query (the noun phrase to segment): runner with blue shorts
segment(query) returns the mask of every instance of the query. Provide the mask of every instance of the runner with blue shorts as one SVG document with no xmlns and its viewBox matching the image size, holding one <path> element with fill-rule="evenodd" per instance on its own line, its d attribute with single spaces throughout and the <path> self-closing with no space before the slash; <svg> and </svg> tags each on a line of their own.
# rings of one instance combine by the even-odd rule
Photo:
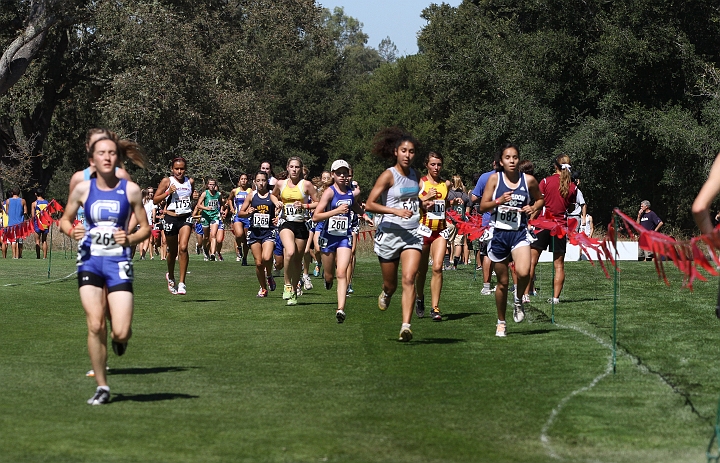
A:
<svg viewBox="0 0 720 463">
<path fill-rule="evenodd" d="M 488 244 L 488 256 L 494 263 L 494 267 L 498 280 L 495 296 L 498 319 L 496 327 L 496 337 L 506 337 L 506 323 L 505 319 L 509 280 L 508 267 L 510 260 L 514 261 L 517 274 L 517 294 L 523 294 L 529 282 L 531 260 L 529 232 L 527 228 L 527 217 L 543 207 L 544 200 L 534 177 L 520 173 L 518 168 L 520 160 L 518 147 L 513 144 L 504 144 L 496 155 L 497 173 L 489 178 L 483 193 L 480 206 L 482 212 L 491 212 L 490 232 L 492 236 Z M 523 322 L 525 314 L 522 300 L 514 302 L 513 318 L 516 323 Z"/>
<path fill-rule="evenodd" d="M 256 297 L 267 297 L 268 290 L 275 291 L 276 284 L 272 274 L 273 256 L 276 235 L 277 215 L 282 208 L 282 203 L 272 194 L 268 190 L 268 175 L 260 170 L 255 176 L 255 182 L 256 190 L 252 192 L 246 197 L 237 214 L 242 218 L 247 218 L 250 222 L 248 237 L 248 242 L 254 258 L 256 270 L 256 275 L 261 287 Z"/>
<path fill-rule="evenodd" d="M 249 219 L 241 217 L 238 214 L 248 195 L 253 191 L 249 183 L 249 178 L 247 174 L 243 173 L 239 177 L 238 183 L 236 188 L 232 190 L 227 200 L 232 216 L 232 230 L 235 237 L 236 249 L 236 261 L 241 261 L 243 266 L 247 266 L 247 259 L 249 248 L 249 244 L 247 240 L 247 232 L 250 227 L 250 223 Z"/>
<path fill-rule="evenodd" d="M 139 151 L 136 144 L 122 140 L 118 142 L 109 138 L 100 138 L 89 147 L 89 155 L 95 166 L 97 177 L 78 184 L 71 193 L 60 225 L 62 232 L 79 241 L 78 264 L 78 278 L 80 298 L 86 315 L 88 330 L 88 350 L 98 386 L 94 395 L 87 403 L 93 405 L 108 403 L 110 398 L 105 369 L 107 358 L 106 302 L 109 314 L 112 318 L 112 348 L 117 355 L 123 355 L 132 332 L 131 328 L 134 302 L 132 285 L 133 273 L 130 247 L 147 239 L 151 229 L 144 212 L 141 190 L 137 184 L 117 177 L 115 170 L 116 165 L 124 159 L 128 150 Z M 74 224 L 79 207 L 84 207 L 87 229 L 82 223 Z M 129 236 L 129 222 L 133 212 L 139 224 L 138 230 Z"/>
<path fill-rule="evenodd" d="M 352 244 L 353 240 L 351 224 L 351 211 L 359 214 L 360 208 L 346 181 L 349 175 L 349 164 L 343 160 L 336 160 L 332 165 L 331 170 L 334 183 L 323 192 L 314 214 L 314 220 L 324 224 L 318 238 L 324 271 L 325 288 L 329 290 L 332 286 L 335 272 L 338 282 L 337 293 L 338 305 L 336 311 L 336 319 L 338 323 L 343 323 L 346 317 L 345 306 L 347 295 L 348 271 L 352 257 Z"/>
</svg>

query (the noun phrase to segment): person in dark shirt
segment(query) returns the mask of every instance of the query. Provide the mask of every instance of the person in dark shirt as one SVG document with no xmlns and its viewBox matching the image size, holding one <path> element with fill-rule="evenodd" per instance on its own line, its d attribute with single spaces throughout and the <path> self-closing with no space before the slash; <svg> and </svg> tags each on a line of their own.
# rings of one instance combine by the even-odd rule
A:
<svg viewBox="0 0 720 463">
<path fill-rule="evenodd" d="M 647 199 L 641 202 L 640 209 L 638 213 L 637 222 L 645 229 L 649 231 L 658 231 L 663 226 L 663 222 L 650 208 L 651 204 Z M 653 258 L 653 253 L 642 249 L 638 248 L 638 261 L 644 261 L 642 260 L 651 261 Z"/>
</svg>

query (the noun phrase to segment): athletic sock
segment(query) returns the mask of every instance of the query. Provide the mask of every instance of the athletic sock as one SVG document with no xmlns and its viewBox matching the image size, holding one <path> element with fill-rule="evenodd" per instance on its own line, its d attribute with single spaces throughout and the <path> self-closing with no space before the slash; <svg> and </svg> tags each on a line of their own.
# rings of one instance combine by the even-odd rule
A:
<svg viewBox="0 0 720 463">
<path fill-rule="evenodd" d="M 411 324 L 407 323 L 402 323 L 402 324 L 401 328 L 404 329 L 409 329 L 411 328 Z"/>
<path fill-rule="evenodd" d="M 490 283 L 483 283 L 483 289 L 488 289 L 489 291 L 490 287 Z"/>
<path fill-rule="evenodd" d="M 498 319 L 497 324 L 506 324 L 506 321 L 502 321 Z"/>
</svg>

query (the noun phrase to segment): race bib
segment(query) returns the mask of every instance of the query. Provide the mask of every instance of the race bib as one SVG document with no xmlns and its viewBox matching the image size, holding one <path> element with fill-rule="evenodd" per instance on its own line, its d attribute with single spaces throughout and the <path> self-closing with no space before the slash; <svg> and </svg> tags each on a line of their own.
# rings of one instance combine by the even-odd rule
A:
<svg viewBox="0 0 720 463">
<path fill-rule="evenodd" d="M 118 275 L 120 279 L 133 281 L 134 276 L 133 271 L 133 263 L 128 261 L 118 262 Z"/>
<path fill-rule="evenodd" d="M 285 203 L 284 206 L 284 212 L 286 220 L 291 221 L 299 222 L 305 220 L 302 207 L 297 207 L 292 203 Z"/>
<path fill-rule="evenodd" d="M 447 240 L 450 238 L 451 233 L 451 229 L 450 228 L 446 228 L 443 230 L 439 232 L 440 236 Z"/>
<path fill-rule="evenodd" d="M 219 206 L 219 201 L 216 199 L 212 199 L 208 201 L 208 203 L 207 207 L 212 208 L 210 209 L 215 210 L 219 209 L 218 204 Z"/>
<path fill-rule="evenodd" d="M 430 237 L 432 234 L 432 230 L 428 227 L 422 224 L 420 224 L 417 230 L 419 235 L 425 237 Z"/>
<path fill-rule="evenodd" d="M 445 220 L 445 204 L 446 206 L 445 200 L 434 200 L 432 207 L 428 209 L 427 214 L 427 218 L 433 220 Z"/>
<path fill-rule="evenodd" d="M 419 220 L 419 201 L 417 197 L 413 197 L 402 201 L 401 205 L 403 209 L 408 210 L 412 212 L 412 216 L 408 218 L 404 218 L 403 220 Z"/>
<path fill-rule="evenodd" d="M 113 236 L 116 229 L 115 227 L 101 226 L 96 226 L 88 233 L 91 239 L 90 248 L 90 252 L 92 256 L 120 256 L 123 252 L 123 248 L 121 245 L 117 244 Z"/>
<path fill-rule="evenodd" d="M 174 201 L 174 209 L 177 214 L 182 214 L 186 213 L 190 211 L 191 201 L 189 197 L 182 197 L 184 198 L 179 198 Z"/>
<path fill-rule="evenodd" d="M 520 208 L 503 205 L 498 205 L 495 222 L 495 228 L 503 230 L 516 230 L 519 228 L 521 221 L 521 210 Z"/>
<path fill-rule="evenodd" d="M 345 215 L 340 215 L 328 218 L 327 229 L 329 234 L 336 236 L 347 236 L 348 232 L 349 224 L 349 218 Z"/>
<path fill-rule="evenodd" d="M 266 229 L 270 227 L 270 215 L 266 213 L 262 213 L 254 212 L 253 217 L 252 228 L 264 228 Z"/>
</svg>

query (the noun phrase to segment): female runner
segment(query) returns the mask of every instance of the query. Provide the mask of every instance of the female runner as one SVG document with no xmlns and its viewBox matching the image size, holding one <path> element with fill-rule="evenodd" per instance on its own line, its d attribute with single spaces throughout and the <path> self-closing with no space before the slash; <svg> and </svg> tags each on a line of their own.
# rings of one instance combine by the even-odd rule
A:
<svg viewBox="0 0 720 463">
<path fill-rule="evenodd" d="M 297 157 L 291 157 L 287 164 L 288 178 L 284 180 L 278 180 L 272 193 L 283 202 L 283 216 L 284 220 L 279 227 L 279 233 L 284 251 L 284 283 L 283 299 L 287 300 L 287 305 L 297 305 L 297 288 L 302 272 L 302 260 L 309 234 L 305 221 L 304 210 L 314 209 L 317 204 L 317 191 L 311 182 L 302 179 L 302 161 Z M 307 203 L 309 197 L 313 202 Z"/>
<path fill-rule="evenodd" d="M 44 227 L 38 222 L 34 222 L 35 242 L 36 258 L 40 260 L 41 249 L 43 254 L 43 259 L 47 259 L 48 253 L 48 247 L 47 238 L 49 230 L 49 227 Z M 36 199 L 31 206 L 31 210 L 35 219 L 39 218 L 43 210 L 47 209 L 48 202 L 44 197 L 44 189 L 40 187 L 35 190 Z"/>
<path fill-rule="evenodd" d="M 250 226 L 249 219 L 238 216 L 241 207 L 244 203 L 247 196 L 252 190 L 249 184 L 249 178 L 247 174 L 243 173 L 239 177 L 238 183 L 236 188 L 232 190 L 227 200 L 229 206 L 232 213 L 232 230 L 235 237 L 236 247 L 238 251 L 236 257 L 236 261 L 242 261 L 242 266 L 247 266 L 247 260 L 249 245 L 247 238 L 247 232 Z"/>
<path fill-rule="evenodd" d="M 551 219 L 565 221 L 567 210 L 570 204 L 576 202 L 577 186 L 571 181 L 570 158 L 566 155 L 559 155 L 555 161 L 555 174 L 545 178 L 539 184 L 540 191 L 544 196 L 545 209 L 543 215 Z M 548 302 L 555 304 L 559 303 L 559 297 L 563 287 L 565 278 L 564 261 L 566 250 L 567 237 L 559 238 L 550 235 L 550 230 L 541 230 L 536 233 L 537 240 L 531 244 L 532 256 L 530 279 L 534 279 L 536 266 L 542 251 L 552 244 L 550 248 L 553 252 L 553 262 L 555 273 L 553 285 L 553 293 Z"/>
<path fill-rule="evenodd" d="M 255 263 L 256 269 L 256 275 L 261 287 L 256 297 L 267 297 L 268 289 L 274 292 L 276 285 L 272 273 L 273 257 L 276 229 L 277 215 L 282 208 L 282 203 L 272 194 L 268 190 L 268 175 L 260 170 L 255 176 L 255 182 L 256 190 L 249 193 L 237 212 L 239 217 L 249 219 L 250 223 L 248 239 Z"/>
<path fill-rule="evenodd" d="M 374 138 L 372 152 L 384 159 L 393 159 L 396 164 L 381 174 L 370 193 L 366 202 L 366 210 L 383 216 L 379 219 L 374 244 L 374 250 L 379 259 L 383 278 L 383 289 L 378 299 L 378 305 L 381 310 L 386 310 L 397 287 L 398 267 L 402 262 L 402 324 L 398 341 L 407 342 L 412 340 L 411 321 L 415 297 L 415 282 L 419 268 L 423 244 L 422 236 L 418 235 L 420 207 L 432 207 L 432 201 L 426 201 L 421 204 L 418 195 L 420 190 L 418 181 L 420 177 L 411 164 L 414 158 L 416 141 L 412 136 L 397 127 L 383 129 Z"/>
<path fill-rule="evenodd" d="M 217 180 L 210 178 L 207 183 L 207 188 L 199 197 L 193 216 L 197 216 L 199 210 L 201 218 L 200 220 L 203 230 L 203 248 L 210 261 L 216 261 L 217 245 L 217 234 L 221 223 L 220 214 L 220 210 L 221 194 L 218 189 Z"/>
<path fill-rule="evenodd" d="M 435 152 L 430 152 L 427 157 L 426 164 L 428 175 L 421 178 L 419 184 L 421 190 L 419 197 L 422 201 L 429 201 L 433 204 L 426 210 L 421 210 L 419 232 L 423 237 L 423 246 L 416 284 L 417 297 L 415 307 L 417 317 L 422 318 L 425 312 L 424 297 L 425 282 L 428 269 L 429 258 L 432 257 L 431 297 L 432 307 L 431 316 L 433 321 L 441 321 L 442 317 L 439 304 L 443 281 L 443 263 L 447 248 L 448 231 L 446 225 L 445 211 L 447 206 L 447 201 L 448 192 L 452 185 L 450 181 L 442 180 L 440 174 L 443 163 L 443 157 Z"/>
<path fill-rule="evenodd" d="M 88 400 L 88 404 L 97 405 L 107 403 L 110 398 L 110 391 L 107 383 L 105 367 L 107 359 L 107 330 L 105 322 L 106 304 L 112 320 L 112 347 L 117 356 L 124 355 L 130 337 L 133 311 L 132 264 L 130 257 L 130 246 L 146 239 L 150 233 L 150 226 L 147 222 L 142 203 L 141 191 L 137 184 L 120 178 L 116 174 L 116 165 L 128 151 L 139 151 L 137 145 L 124 141 L 117 142 L 108 138 L 102 138 L 90 146 L 89 151 L 98 177 L 79 183 L 71 192 L 60 226 L 64 233 L 79 241 L 78 264 L 78 275 L 80 299 L 86 314 L 88 330 L 88 350 L 98 388 L 93 397 Z M 73 226 L 78 209 L 82 206 L 85 210 L 87 229 L 81 224 Z M 139 230 L 128 236 L 130 216 L 133 212 L 139 223 Z"/>
<path fill-rule="evenodd" d="M 155 191 L 154 201 L 156 205 L 166 199 L 165 226 L 165 233 L 168 246 L 167 265 L 169 271 L 165 274 L 170 294 L 186 295 L 186 277 L 189 259 L 188 246 L 192 228 L 192 210 L 191 203 L 194 180 L 185 175 L 187 162 L 184 158 L 178 157 L 171 161 L 172 176 L 163 178 Z M 175 262 L 179 258 L 180 267 L 180 280 L 176 289 L 175 283 Z"/>
<path fill-rule="evenodd" d="M 483 193 L 480 206 L 482 212 L 492 211 L 490 226 L 492 236 L 488 244 L 488 256 L 493 262 L 498 281 L 495 293 L 495 298 L 498 317 L 495 336 L 506 337 L 506 325 L 505 318 L 509 283 L 508 265 L 511 260 L 515 263 L 517 279 L 518 294 L 523 294 L 530 280 L 530 271 L 531 257 L 527 226 L 527 217 L 543 207 L 544 201 L 535 178 L 519 172 L 519 148 L 513 144 L 504 144 L 495 156 L 498 172 L 489 178 Z M 518 324 L 524 320 L 524 309 L 522 301 L 516 301 L 514 305 L 513 318 Z M 535 204 L 530 205 L 533 199 Z"/>
<path fill-rule="evenodd" d="M 311 247 L 309 242 L 311 242 L 316 254 L 315 257 L 315 267 L 313 273 L 314 276 L 320 276 L 320 274 L 322 263 L 320 251 L 320 247 L 317 240 L 322 232 L 322 227 L 324 226 L 324 222 L 314 222 L 314 228 L 311 228 L 308 246 L 306 251 L 309 251 Z M 316 186 L 318 193 L 319 198 L 329 186 L 333 184 L 333 178 L 331 172 L 327 171 L 323 171 L 320 178 L 320 184 Z"/>
<path fill-rule="evenodd" d="M 152 232 L 155 236 L 156 254 L 160 254 L 160 260 L 166 260 L 167 250 L 167 246 L 164 229 L 165 200 L 156 205 L 155 206 L 155 221 Z M 155 192 L 153 188 L 153 199 Z"/>
<path fill-rule="evenodd" d="M 349 295 L 354 293 L 352 282 L 356 261 L 356 254 L 360 228 L 360 217 L 362 214 L 363 209 L 360 205 L 361 214 L 359 215 L 352 211 L 351 214 L 352 248 L 352 256 L 348 271 L 348 287 L 347 294 Z M 353 169 L 350 167 L 348 176 L 346 180 L 348 187 L 352 192 L 355 199 L 359 198 L 361 191 L 359 185 L 356 181 L 353 181 Z"/>
<path fill-rule="evenodd" d="M 149 224 L 154 224 L 155 206 L 153 200 L 154 192 L 154 188 L 149 188 L 143 192 L 143 207 Z M 150 253 L 150 259 L 153 260 L 153 242 L 154 230 L 151 230 L 151 233 L 147 240 L 143 241 L 140 245 L 141 259 L 143 261 L 148 250 Z"/>
<path fill-rule="evenodd" d="M 345 160 L 335 160 L 331 167 L 334 184 L 328 187 L 323 193 L 314 214 L 314 220 L 324 224 L 318 240 L 324 271 L 325 289 L 331 289 L 335 272 L 338 280 L 337 294 L 338 304 L 336 311 L 336 319 L 338 323 L 343 323 L 346 317 L 345 308 L 348 283 L 347 276 L 352 257 L 352 233 L 350 212 L 353 211 L 357 214 L 361 211 L 353 193 L 348 187 L 349 165 Z"/>
</svg>

